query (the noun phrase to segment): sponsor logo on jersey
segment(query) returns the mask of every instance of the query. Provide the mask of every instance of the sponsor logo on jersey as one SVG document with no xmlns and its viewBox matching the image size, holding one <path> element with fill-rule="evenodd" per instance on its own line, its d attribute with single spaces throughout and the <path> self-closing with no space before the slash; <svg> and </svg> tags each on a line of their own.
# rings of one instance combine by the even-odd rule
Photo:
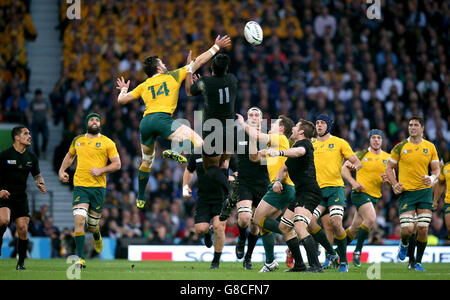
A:
<svg viewBox="0 0 450 300">
<path fill-rule="evenodd" d="M 7 164 L 14 165 L 18 164 L 17 163 L 16 160 L 7 160 Z"/>
</svg>

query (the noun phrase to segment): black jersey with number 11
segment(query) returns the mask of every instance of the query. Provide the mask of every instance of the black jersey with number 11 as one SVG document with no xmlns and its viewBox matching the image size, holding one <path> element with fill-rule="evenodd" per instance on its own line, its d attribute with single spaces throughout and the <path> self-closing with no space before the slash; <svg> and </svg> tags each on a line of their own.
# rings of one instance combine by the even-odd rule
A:
<svg viewBox="0 0 450 300">
<path fill-rule="evenodd" d="M 208 77 L 203 77 L 198 80 L 192 85 L 190 90 L 192 95 L 198 95 L 201 93 L 204 99 L 204 120 L 214 118 L 223 121 L 227 119 L 235 120 L 235 103 L 237 92 L 237 78 L 232 74 L 227 74 L 221 77 L 214 76 Z"/>
</svg>

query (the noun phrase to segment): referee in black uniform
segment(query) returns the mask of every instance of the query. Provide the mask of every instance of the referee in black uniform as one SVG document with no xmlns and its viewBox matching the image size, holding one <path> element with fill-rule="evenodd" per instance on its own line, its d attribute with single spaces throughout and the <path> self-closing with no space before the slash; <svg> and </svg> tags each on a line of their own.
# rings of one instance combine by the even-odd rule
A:
<svg viewBox="0 0 450 300">
<path fill-rule="evenodd" d="M 44 180 L 40 173 L 39 165 L 37 157 L 26 148 L 31 145 L 31 135 L 29 130 L 23 126 L 17 126 L 12 129 L 11 134 L 13 141 L 13 145 L 0 153 L 0 250 L 3 239 L 3 235 L 11 220 L 15 221 L 19 237 L 17 246 L 19 257 L 16 270 L 25 270 L 24 264 L 28 243 L 29 208 L 26 190 L 28 174 L 31 173 L 34 179 L 36 185 L 42 194 L 46 194 L 46 189 Z"/>
</svg>

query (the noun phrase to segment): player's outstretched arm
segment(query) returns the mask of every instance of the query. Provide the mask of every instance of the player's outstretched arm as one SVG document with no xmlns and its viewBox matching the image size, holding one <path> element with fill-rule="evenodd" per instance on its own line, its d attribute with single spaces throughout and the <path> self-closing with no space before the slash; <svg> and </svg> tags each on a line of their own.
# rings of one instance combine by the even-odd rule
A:
<svg viewBox="0 0 450 300">
<path fill-rule="evenodd" d="M 76 155 L 74 155 L 69 152 L 68 152 L 64 158 L 58 173 L 60 181 L 64 183 L 68 183 L 69 181 L 69 177 L 68 173 L 65 172 L 67 168 L 71 166 L 74 160 Z"/>
<path fill-rule="evenodd" d="M 123 77 L 120 78 L 117 78 L 117 85 L 116 89 L 119 89 L 120 91 L 119 95 L 118 96 L 118 103 L 122 105 L 124 105 L 136 99 L 134 97 L 131 93 L 128 93 L 129 86 L 130 82 L 130 80 L 129 79 L 126 83 Z"/>
<path fill-rule="evenodd" d="M 222 49 L 231 45 L 231 39 L 230 37 L 226 35 L 221 38 L 219 34 L 216 39 L 214 45 L 207 51 L 206 51 L 196 58 L 192 69 L 192 73 L 196 73 L 194 72 L 199 69 L 202 65 L 209 61 L 216 53 Z"/>
</svg>

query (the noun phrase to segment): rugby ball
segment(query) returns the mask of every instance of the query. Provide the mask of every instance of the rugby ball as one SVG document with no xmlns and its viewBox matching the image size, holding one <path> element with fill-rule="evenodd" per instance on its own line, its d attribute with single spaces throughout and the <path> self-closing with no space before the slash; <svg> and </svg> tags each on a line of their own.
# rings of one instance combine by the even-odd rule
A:
<svg viewBox="0 0 450 300">
<path fill-rule="evenodd" d="M 249 21 L 245 26 L 244 31 L 244 36 L 248 43 L 249 43 L 254 46 L 259 45 L 262 43 L 263 39 L 263 32 L 261 27 L 257 22 L 253 21 Z"/>
</svg>

